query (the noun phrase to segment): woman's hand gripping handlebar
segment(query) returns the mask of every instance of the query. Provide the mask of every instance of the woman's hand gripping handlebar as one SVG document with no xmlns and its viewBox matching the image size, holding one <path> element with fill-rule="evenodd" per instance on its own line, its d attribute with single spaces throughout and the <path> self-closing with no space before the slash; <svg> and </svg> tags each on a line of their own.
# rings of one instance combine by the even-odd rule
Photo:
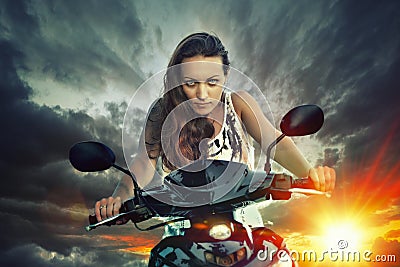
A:
<svg viewBox="0 0 400 267">
<path fill-rule="evenodd" d="M 329 197 L 332 195 L 328 192 L 323 192 L 315 189 L 314 182 L 309 178 L 299 178 L 295 179 L 289 175 L 283 174 L 275 174 L 274 180 L 269 191 L 269 196 L 268 194 L 267 199 L 271 198 L 277 200 L 286 200 L 290 198 L 292 193 L 299 193 L 307 195 L 326 195 L 324 196 Z"/>
<path fill-rule="evenodd" d="M 134 199 L 130 199 L 122 204 L 118 214 L 116 215 L 100 221 L 97 219 L 96 215 L 89 215 L 89 225 L 85 227 L 86 231 L 90 231 L 100 226 L 105 225 L 109 226 L 118 224 L 118 225 L 127 223 L 130 220 L 135 223 L 144 221 L 152 217 L 153 215 L 149 209 L 144 205 L 136 205 Z"/>
</svg>

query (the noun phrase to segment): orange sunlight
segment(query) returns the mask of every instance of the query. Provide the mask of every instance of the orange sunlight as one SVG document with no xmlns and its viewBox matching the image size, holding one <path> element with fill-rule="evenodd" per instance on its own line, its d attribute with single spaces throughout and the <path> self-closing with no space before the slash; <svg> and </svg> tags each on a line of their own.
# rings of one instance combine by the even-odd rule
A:
<svg viewBox="0 0 400 267">
<path fill-rule="evenodd" d="M 159 241 L 160 240 L 154 240 L 143 237 L 136 236 L 133 232 L 132 235 L 103 235 L 101 236 L 102 238 L 107 240 L 114 241 L 121 246 L 120 250 L 123 251 L 129 252 L 141 255 L 149 255 L 151 250 Z"/>
<path fill-rule="evenodd" d="M 304 227 L 304 233 L 291 234 L 287 235 L 289 248 L 293 251 L 315 251 L 317 260 L 304 258 L 299 262 L 299 266 L 377 266 L 374 256 L 381 254 L 396 254 L 398 264 L 400 260 L 399 251 L 393 250 L 400 242 L 400 162 L 395 162 L 394 166 L 384 170 L 384 161 L 388 157 L 387 153 L 394 135 L 390 135 L 376 154 L 376 158 L 371 161 L 367 159 L 356 164 L 348 163 L 341 171 L 335 191 L 331 199 L 324 199 L 317 197 L 311 197 L 307 200 L 305 208 L 293 215 L 293 225 L 298 224 L 295 219 L 310 225 Z M 347 256 L 347 252 L 359 252 L 361 259 L 340 260 L 342 255 Z M 379 266 L 399 266 L 392 262 L 379 262 Z M 371 252 L 371 261 L 363 260 L 363 253 Z M 328 254 L 333 251 L 337 251 L 338 259 L 332 260 Z M 312 215 L 300 215 L 306 209 L 312 209 Z M 322 253 L 327 251 L 324 258 Z"/>
</svg>

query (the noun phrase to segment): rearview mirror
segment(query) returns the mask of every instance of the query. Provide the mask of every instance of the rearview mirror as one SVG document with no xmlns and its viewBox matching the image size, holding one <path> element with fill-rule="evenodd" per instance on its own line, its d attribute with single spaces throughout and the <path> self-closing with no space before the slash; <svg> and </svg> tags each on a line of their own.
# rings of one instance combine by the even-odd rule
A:
<svg viewBox="0 0 400 267">
<path fill-rule="evenodd" d="M 303 105 L 294 108 L 285 115 L 281 121 L 280 126 L 281 131 L 287 136 L 303 136 L 312 134 L 318 131 L 322 126 L 324 122 L 324 116 L 323 112 L 319 106 L 313 105 Z"/>
<path fill-rule="evenodd" d="M 308 135 L 312 134 L 316 132 L 322 127 L 324 120 L 324 116 L 323 112 L 319 106 L 313 105 L 301 105 L 303 106 L 298 106 L 289 111 L 281 120 L 280 127 L 282 134 L 269 145 L 266 153 L 267 157 L 265 169 L 269 172 L 270 168 L 270 161 L 272 148 L 282 140 L 286 136 L 301 136 Z"/>
<path fill-rule="evenodd" d="M 110 148 L 103 144 L 98 142 L 90 141 L 82 142 L 76 144 L 70 149 L 69 154 L 69 159 L 73 167 L 78 170 L 84 172 L 93 172 L 100 171 L 108 169 L 114 165 L 116 158 L 114 152 Z"/>
</svg>

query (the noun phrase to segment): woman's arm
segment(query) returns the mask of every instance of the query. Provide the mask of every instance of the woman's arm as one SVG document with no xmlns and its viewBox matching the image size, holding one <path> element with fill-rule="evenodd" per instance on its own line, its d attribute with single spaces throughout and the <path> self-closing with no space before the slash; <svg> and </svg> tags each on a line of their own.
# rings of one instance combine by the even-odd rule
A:
<svg viewBox="0 0 400 267">
<path fill-rule="evenodd" d="M 98 221 L 114 216 L 118 214 L 123 202 L 133 197 L 133 184 L 132 179 L 129 175 L 124 175 L 116 187 L 112 196 L 107 198 L 103 198 L 95 203 L 95 214 Z M 145 145 L 144 136 L 143 130 L 139 143 L 139 147 L 137 155 L 133 158 L 132 163 L 130 169 L 131 173 L 136 177 L 136 180 L 140 187 L 142 188 L 148 184 L 152 179 L 154 175 L 156 166 L 156 159 L 149 159 Z"/>
<path fill-rule="evenodd" d="M 320 190 L 329 192 L 333 190 L 335 182 L 335 171 L 328 167 L 323 167 L 313 168 L 310 164 L 304 157 L 290 137 L 284 137 L 277 145 L 274 160 L 298 177 L 310 177 L 313 181 L 316 188 Z M 267 148 L 281 133 L 269 121 L 265 116 L 258 104 L 251 95 L 244 91 L 240 91 L 232 94 L 232 100 L 235 110 L 245 126 L 247 131 L 261 146 L 263 151 L 266 152 Z"/>
<path fill-rule="evenodd" d="M 148 184 L 150 183 L 154 175 L 156 167 L 156 159 L 150 159 L 147 155 L 146 151 L 143 151 L 143 149 L 140 149 L 138 155 L 135 156 L 130 167 L 130 171 L 134 176 L 140 188 L 144 188 Z M 121 179 L 114 191 L 112 197 L 120 197 L 123 202 L 133 197 L 133 184 L 132 179 L 129 175 L 124 175 Z"/>
</svg>

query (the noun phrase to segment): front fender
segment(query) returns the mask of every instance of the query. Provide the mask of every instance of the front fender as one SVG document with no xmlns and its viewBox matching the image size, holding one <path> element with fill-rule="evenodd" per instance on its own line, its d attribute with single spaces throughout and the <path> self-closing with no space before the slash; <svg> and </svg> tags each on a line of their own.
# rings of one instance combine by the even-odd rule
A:
<svg viewBox="0 0 400 267">
<path fill-rule="evenodd" d="M 149 266 L 159 267 L 160 266 L 177 266 L 190 267 L 205 266 L 216 267 L 218 265 L 206 260 L 206 253 L 214 255 L 217 259 L 218 257 L 222 258 L 227 256 L 237 260 L 236 252 L 240 250 L 245 250 L 247 254 L 241 254 L 245 256 L 252 253 L 252 251 L 246 242 L 242 242 L 229 240 L 216 242 L 199 242 L 197 243 L 187 239 L 185 236 L 172 236 L 164 239 L 152 249 L 149 262 Z M 246 266 L 243 264 L 248 262 L 248 259 L 243 258 L 239 263 L 231 266 Z"/>
<path fill-rule="evenodd" d="M 171 236 L 165 238 L 152 249 L 150 254 L 149 265 L 147 266 L 156 267 L 166 266 L 177 267 L 187 267 L 208 266 L 194 255 L 191 250 L 195 243 L 182 236 Z"/>
</svg>

